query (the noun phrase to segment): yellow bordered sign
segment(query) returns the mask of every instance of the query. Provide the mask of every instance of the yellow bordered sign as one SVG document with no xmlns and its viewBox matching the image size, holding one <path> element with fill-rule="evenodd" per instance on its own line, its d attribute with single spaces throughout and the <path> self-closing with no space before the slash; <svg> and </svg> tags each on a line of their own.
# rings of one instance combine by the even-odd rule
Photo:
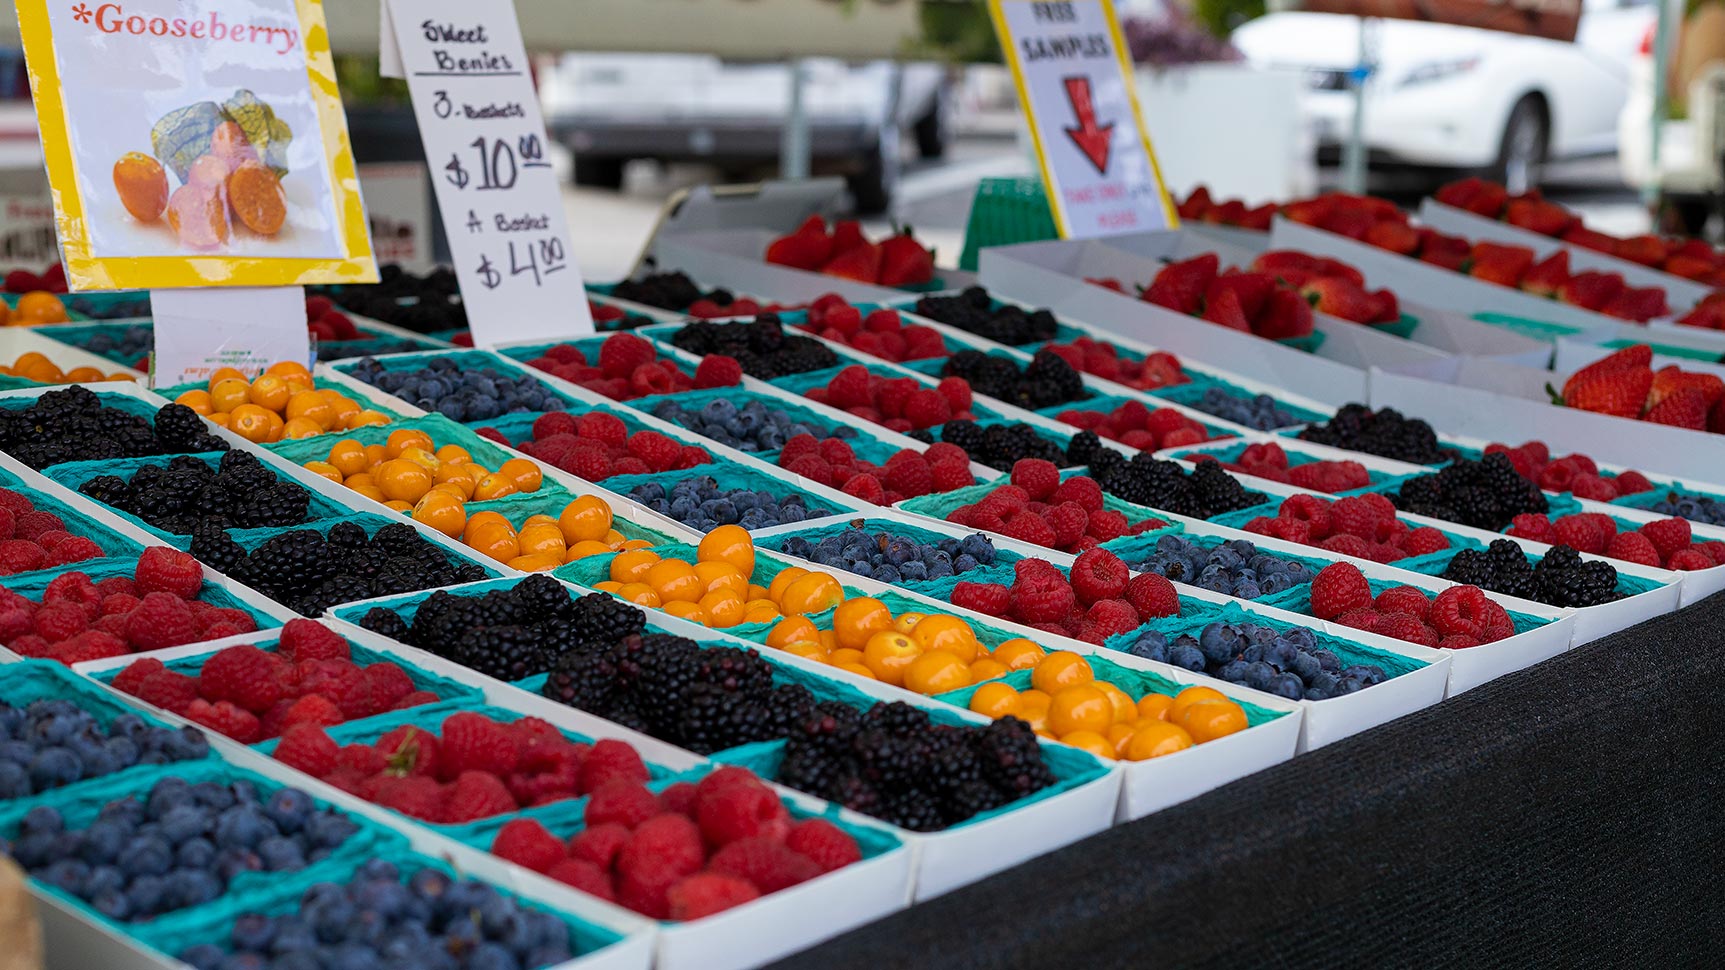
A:
<svg viewBox="0 0 1725 970">
<path fill-rule="evenodd" d="M 69 284 L 76 290 L 374 282 L 377 273 L 320 0 L 15 0 Z"/>
<path fill-rule="evenodd" d="M 990 13 L 1027 117 L 1057 229 L 1062 237 L 1081 238 L 1178 227 L 1178 214 L 1165 189 L 1139 105 L 1126 44 L 1110 0 L 989 0 Z"/>
</svg>

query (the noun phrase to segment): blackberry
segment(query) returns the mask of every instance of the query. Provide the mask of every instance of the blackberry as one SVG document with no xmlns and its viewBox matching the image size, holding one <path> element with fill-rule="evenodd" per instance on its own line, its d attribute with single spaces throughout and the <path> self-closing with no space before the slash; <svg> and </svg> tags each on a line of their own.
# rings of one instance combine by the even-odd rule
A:
<svg viewBox="0 0 1725 970">
<path fill-rule="evenodd" d="M 1545 495 L 1538 486 L 1519 475 L 1505 452 L 1496 452 L 1476 461 L 1460 459 L 1434 473 L 1405 481 L 1400 491 L 1389 495 L 1398 509 L 1494 532 L 1507 528 L 1517 514 L 1546 512 L 1550 509 Z"/>
<path fill-rule="evenodd" d="M 747 375 L 766 380 L 837 366 L 840 361 L 830 348 L 809 337 L 785 333 L 777 314 L 766 312 L 747 322 L 718 323 L 697 321 L 686 324 L 671 337 L 671 344 L 683 350 L 700 355 L 721 354 L 735 358 Z"/>
<path fill-rule="evenodd" d="M 327 534 L 330 545 L 338 549 L 355 551 L 366 548 L 368 539 L 363 527 L 353 522 L 341 522 L 331 527 Z"/>
<path fill-rule="evenodd" d="M 1267 498 L 1264 493 L 1248 490 L 1216 462 L 1201 462 L 1189 474 L 1176 462 L 1156 459 L 1150 454 L 1141 452 L 1129 460 L 1093 460 L 1089 471 L 1103 491 L 1129 502 L 1169 513 L 1204 519 L 1263 503 Z"/>
<path fill-rule="evenodd" d="M 1012 359 L 976 350 L 964 350 L 951 356 L 943 366 L 941 375 L 961 378 L 967 381 L 975 392 L 1030 410 L 1038 410 L 1091 397 L 1084 387 L 1081 375 L 1059 356 L 1047 350 L 1038 351 L 1031 362 L 1021 370 Z"/>
<path fill-rule="evenodd" d="M 363 628 L 397 641 L 406 642 L 410 635 L 409 624 L 399 614 L 381 607 L 374 607 L 365 614 L 360 624 Z"/>
<path fill-rule="evenodd" d="M 968 288 L 958 295 L 923 297 L 915 306 L 916 314 L 969 332 L 995 342 L 1013 346 L 1044 342 L 1056 338 L 1058 323 L 1050 311 L 1043 309 L 1028 311 L 1015 305 L 1005 304 L 997 305 L 986 289 L 979 286 Z"/>
<path fill-rule="evenodd" d="M 963 449 L 973 460 L 1002 471 L 1010 471 L 1013 465 L 1022 458 L 1041 458 L 1066 468 L 1073 464 L 1058 444 L 1042 436 L 1038 430 L 1027 424 L 992 424 L 983 426 L 971 421 L 962 420 L 949 422 L 940 428 L 939 440 Z"/>
<path fill-rule="evenodd" d="M 348 310 L 389 324 L 420 333 L 433 333 L 467 328 L 468 322 L 455 274 L 449 268 L 439 268 L 423 276 L 418 276 L 395 264 L 380 266 L 380 280 L 377 284 L 343 286 L 338 288 L 319 288 L 316 292 L 327 297 Z"/>
<path fill-rule="evenodd" d="M 1441 446 L 1431 426 L 1423 420 L 1408 418 L 1395 409 L 1385 408 L 1375 412 L 1364 404 L 1352 403 L 1343 406 L 1328 422 L 1308 426 L 1298 434 L 1301 439 L 1417 464 L 1441 465 L 1458 457 L 1454 451 Z"/>
<path fill-rule="evenodd" d="M 486 675 L 508 682 L 518 681 L 541 673 L 548 669 L 552 660 L 542 649 L 539 634 L 535 626 L 509 624 L 472 628 L 465 639 L 450 646 L 447 658 Z"/>
<path fill-rule="evenodd" d="M 210 433 L 203 419 L 191 408 L 178 404 L 170 404 L 162 407 L 157 413 L 154 423 L 154 433 L 164 451 L 203 452 L 227 451 L 229 447 L 221 439 Z"/>
<path fill-rule="evenodd" d="M 192 555 L 209 567 L 225 574 L 232 574 L 237 566 L 247 558 L 246 550 L 231 538 L 223 528 L 201 523 L 192 530 L 192 538 L 189 550 Z"/>
<path fill-rule="evenodd" d="M 171 459 L 164 465 L 149 464 L 138 469 L 128 483 L 115 476 L 99 476 L 82 483 L 80 492 L 171 534 L 190 535 L 200 524 L 219 529 L 284 528 L 302 524 L 310 518 L 310 491 L 277 475 L 248 453 L 231 451 L 223 455 L 215 468 L 198 458 L 182 455 Z"/>
<path fill-rule="evenodd" d="M 722 306 L 734 302 L 734 295 L 724 289 L 705 292 L 684 273 L 676 272 L 650 274 L 637 280 L 627 280 L 616 284 L 611 294 L 615 298 L 673 311 L 683 311 L 704 297 Z"/>
<path fill-rule="evenodd" d="M 1598 605 L 1624 598 L 1625 594 L 1618 590 L 1618 573 L 1611 564 L 1602 560 L 1583 560 L 1576 550 L 1566 545 L 1556 545 L 1535 563 L 1530 563 L 1524 550 L 1510 539 L 1493 540 L 1487 551 L 1465 550 L 1457 553 L 1442 573 L 1444 578 L 1561 608 L 1580 608 Z"/>
</svg>

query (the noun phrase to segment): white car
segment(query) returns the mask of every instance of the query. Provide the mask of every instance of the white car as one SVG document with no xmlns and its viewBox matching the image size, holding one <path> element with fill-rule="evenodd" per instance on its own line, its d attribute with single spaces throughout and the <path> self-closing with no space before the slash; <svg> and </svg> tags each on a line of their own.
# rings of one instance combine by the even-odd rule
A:
<svg viewBox="0 0 1725 970">
<path fill-rule="evenodd" d="M 1349 78 L 1358 59 L 1360 30 L 1367 29 L 1375 67 L 1365 86 L 1364 138 L 1372 164 L 1487 170 L 1517 193 L 1539 183 L 1542 165 L 1548 160 L 1606 153 L 1615 149 L 1617 120 L 1628 93 L 1631 60 L 1656 9 L 1650 0 L 1586 0 L 1575 43 L 1451 25 L 1392 19 L 1366 21 L 1352 16 L 1306 12 L 1278 12 L 1250 21 L 1233 32 L 1232 42 L 1254 66 L 1304 69 L 1309 84 L 1302 103 L 1316 127 L 1320 159 L 1337 157 L 1351 130 L 1355 105 Z"/>
</svg>

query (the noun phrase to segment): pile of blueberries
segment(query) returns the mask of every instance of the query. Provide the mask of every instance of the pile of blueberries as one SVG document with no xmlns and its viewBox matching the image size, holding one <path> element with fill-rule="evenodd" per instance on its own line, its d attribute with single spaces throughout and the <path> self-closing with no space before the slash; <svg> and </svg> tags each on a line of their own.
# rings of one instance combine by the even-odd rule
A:
<svg viewBox="0 0 1725 970">
<path fill-rule="evenodd" d="M 198 970 L 231 970 L 242 967 L 266 970 L 343 970 L 408 967 L 418 970 L 533 970 L 566 962 L 572 957 L 569 928 L 550 913 L 526 907 L 489 885 L 472 879 L 454 879 L 434 869 L 420 869 L 405 880 L 395 864 L 377 858 L 364 864 L 346 886 L 320 882 L 303 893 L 297 911 L 274 916 L 250 913 L 236 917 L 228 936 L 232 954 L 213 944 L 199 944 L 180 953 L 180 959 Z"/>
<path fill-rule="evenodd" d="M 318 360 L 325 361 L 343 360 L 361 356 L 406 353 L 422 350 L 424 346 L 405 339 L 379 343 L 368 338 L 357 341 L 323 341 L 318 344 L 316 352 Z"/>
<path fill-rule="evenodd" d="M 153 349 L 153 330 L 151 326 L 134 325 L 125 327 L 107 327 L 93 334 L 82 344 L 85 350 L 129 367 Z"/>
<path fill-rule="evenodd" d="M 22 798 L 89 779 L 105 776 L 141 764 L 162 764 L 203 758 L 209 750 L 203 733 L 191 727 L 176 729 L 152 726 L 133 713 L 117 715 L 105 730 L 93 715 L 65 699 L 46 699 L 18 707 L 0 701 L 0 800 Z"/>
<path fill-rule="evenodd" d="M 1298 424 L 1302 422 L 1267 393 L 1249 397 L 1233 394 L 1218 387 L 1208 387 L 1200 398 L 1189 403 L 1190 407 L 1246 427 L 1261 431 L 1269 431 Z"/>
<path fill-rule="evenodd" d="M 1679 517 L 1712 525 L 1725 525 L 1725 503 L 1706 496 L 1670 491 L 1666 497 L 1653 505 L 1650 510 L 1660 514 Z"/>
<path fill-rule="evenodd" d="M 642 483 L 631 490 L 630 497 L 655 512 L 667 516 L 703 533 L 722 525 L 735 524 L 752 531 L 830 514 L 834 511 L 823 507 L 810 507 L 802 495 L 793 493 L 781 497 L 764 490 L 722 489 L 710 475 L 681 479 L 667 492 L 664 486 L 655 482 Z"/>
<path fill-rule="evenodd" d="M 425 367 L 409 370 L 387 370 L 373 357 L 359 359 L 351 374 L 355 378 L 404 400 L 427 412 L 438 413 L 458 422 L 491 420 L 508 413 L 558 411 L 565 410 L 565 404 L 537 378 L 527 375 L 513 376 L 490 366 L 466 371 L 453 359 L 445 357 L 432 358 Z"/>
<path fill-rule="evenodd" d="M 1353 693 L 1388 679 L 1378 665 L 1344 665 L 1340 657 L 1331 650 L 1318 647 L 1314 631 L 1299 626 L 1280 632 L 1268 626 L 1254 623 L 1230 624 L 1215 622 L 1205 626 L 1197 637 L 1182 633 L 1171 644 L 1163 633 L 1146 630 L 1127 650 L 1140 658 L 1163 662 L 1293 700 L 1321 700 Z"/>
<path fill-rule="evenodd" d="M 1261 551 L 1251 541 L 1236 539 L 1205 545 L 1184 536 L 1171 534 L 1158 537 L 1154 551 L 1148 557 L 1138 561 L 1128 560 L 1128 566 L 1138 571 L 1157 573 L 1173 581 L 1242 599 L 1256 599 L 1309 583 L 1316 573 L 1299 559 L 1280 557 Z"/>
<path fill-rule="evenodd" d="M 32 877 L 90 903 L 100 913 L 118 922 L 135 922 L 218 899 L 236 876 L 246 872 L 293 872 L 327 856 L 359 829 L 352 820 L 316 805 L 306 792 L 285 787 L 264 798 L 249 781 L 191 783 L 177 776 L 158 781 L 144 797 L 130 796 L 103 805 L 96 820 L 82 830 L 68 831 L 62 813 L 50 806 L 34 807 L 20 822 L 17 836 L 7 851 Z"/>
<path fill-rule="evenodd" d="M 890 532 L 851 526 L 836 534 L 828 535 L 813 543 L 801 536 L 792 536 L 784 541 L 782 551 L 787 554 L 889 584 L 938 580 L 994 564 L 997 550 L 983 534 L 973 534 L 962 539 L 944 538 L 930 544 Z"/>
<path fill-rule="evenodd" d="M 660 401 L 651 411 L 655 416 L 701 435 L 720 444 L 750 453 L 777 452 L 789 440 L 799 434 L 810 434 L 817 438 L 855 438 L 857 429 L 845 426 L 830 429 L 795 419 L 783 409 L 770 408 L 760 400 L 750 400 L 739 409 L 729 398 L 719 397 L 711 400 L 697 410 L 692 410 L 673 400 Z"/>
<path fill-rule="evenodd" d="M 58 295 L 67 310 L 98 320 L 117 320 L 127 318 L 150 316 L 151 305 L 147 294 L 128 300 L 100 299 L 112 294 L 102 294 L 97 298 L 75 294 L 62 293 Z"/>
</svg>

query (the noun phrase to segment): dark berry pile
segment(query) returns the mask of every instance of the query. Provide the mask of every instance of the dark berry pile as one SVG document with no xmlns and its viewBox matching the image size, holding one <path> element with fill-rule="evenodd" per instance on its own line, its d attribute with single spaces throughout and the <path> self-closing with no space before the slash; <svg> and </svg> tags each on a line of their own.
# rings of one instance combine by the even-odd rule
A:
<svg viewBox="0 0 1725 970">
<path fill-rule="evenodd" d="M 327 290 L 322 293 L 350 311 L 418 333 L 430 333 L 467 328 L 468 322 L 455 273 L 449 268 L 439 267 L 422 278 L 393 263 L 380 267 L 380 282 L 376 284 L 343 286 L 337 290 Z"/>
<path fill-rule="evenodd" d="M 0 449 L 34 469 L 72 461 L 101 460 L 196 452 L 227 451 L 228 444 L 214 436 L 199 415 L 183 405 L 171 404 L 160 408 L 153 422 L 122 410 L 105 406 L 93 391 L 78 385 L 44 393 L 24 408 L 0 407 Z"/>
<path fill-rule="evenodd" d="M 997 551 L 988 538 L 979 533 L 962 538 L 944 538 L 932 543 L 924 543 L 896 533 L 853 526 L 813 542 L 801 536 L 790 536 L 781 549 L 787 554 L 890 584 L 936 580 L 964 573 L 993 564 Z"/>
<path fill-rule="evenodd" d="M 402 340 L 379 343 L 367 340 L 363 342 L 325 341 L 320 342 L 317 347 L 317 359 L 321 361 L 345 360 L 363 356 L 409 353 L 424 350 L 423 345 L 406 340 Z"/>
<path fill-rule="evenodd" d="M 527 374 L 515 375 L 492 367 L 464 368 L 451 357 L 432 357 L 425 367 L 409 370 L 387 370 L 374 358 L 368 356 L 356 362 L 351 374 L 354 378 L 385 391 L 427 412 L 439 413 L 457 422 L 490 420 L 509 413 L 563 411 L 567 406 L 552 390 L 537 378 Z"/>
<path fill-rule="evenodd" d="M 1020 459 L 1033 458 L 1050 461 L 1063 468 L 1085 464 L 1085 460 L 1071 460 L 1058 444 L 1042 435 L 1028 424 L 992 424 L 983 426 L 967 420 L 949 422 L 938 429 L 938 435 L 929 430 L 907 432 L 908 437 L 931 443 L 938 441 L 962 448 L 972 460 L 1002 471 L 1009 471 Z"/>
<path fill-rule="evenodd" d="M 805 433 L 819 439 L 831 437 L 852 438 L 858 433 L 855 428 L 842 425 L 830 428 L 817 423 L 805 423 L 781 408 L 770 408 L 761 399 L 749 400 L 740 408 L 729 398 L 718 396 L 698 409 L 687 408 L 675 400 L 664 400 L 652 408 L 654 416 L 726 446 L 750 453 L 779 451 L 792 438 Z"/>
<path fill-rule="evenodd" d="M 718 354 L 736 359 L 747 375 L 766 380 L 837 366 L 839 361 L 832 349 L 812 338 L 785 332 L 777 313 L 765 312 L 746 322 L 718 323 L 698 321 L 685 325 L 672 336 L 671 343 L 678 348 L 699 355 Z"/>
<path fill-rule="evenodd" d="M 1190 403 L 1193 408 L 1246 427 L 1262 431 L 1268 431 L 1299 424 L 1299 419 L 1282 407 L 1269 394 L 1260 394 L 1250 397 L 1233 394 L 1216 387 L 1206 389 L 1199 399 Z"/>
<path fill-rule="evenodd" d="M 191 553 L 206 564 L 306 616 L 318 616 L 337 604 L 486 579 L 483 567 L 454 558 L 403 522 L 389 523 L 369 537 L 357 523 L 346 522 L 333 525 L 327 536 L 312 529 L 288 531 L 270 537 L 249 553 L 222 530 L 205 524 L 192 530 Z"/>
<path fill-rule="evenodd" d="M 635 280 L 627 280 L 617 284 L 610 295 L 615 298 L 672 311 L 684 311 L 701 299 L 708 299 L 720 305 L 729 305 L 736 300 L 730 291 L 722 289 L 703 291 L 685 272 L 653 273 Z"/>
<path fill-rule="evenodd" d="M 991 295 L 983 287 L 970 287 L 958 295 L 924 297 L 915 305 L 916 314 L 966 331 L 995 342 L 1015 346 L 1053 340 L 1059 325 L 1051 312 L 1045 309 L 1029 311 L 1015 305 L 994 306 Z"/>
<path fill-rule="evenodd" d="M 1725 525 L 1725 503 L 1706 496 L 1669 491 L 1666 496 L 1651 507 L 1650 511 L 1666 515 L 1676 516 L 1712 525 Z"/>
<path fill-rule="evenodd" d="M 1578 608 L 1598 605 L 1625 598 L 1618 588 L 1618 573 L 1611 564 L 1602 560 L 1583 560 L 1577 550 L 1565 545 L 1556 545 L 1533 564 L 1523 549 L 1510 539 L 1492 541 L 1487 551 L 1465 550 L 1457 553 L 1442 573 L 1446 579 L 1561 608 Z"/>
<path fill-rule="evenodd" d="M 1502 452 L 1489 454 L 1479 461 L 1461 459 L 1433 474 L 1416 477 L 1404 483 L 1399 493 L 1391 493 L 1390 498 L 1400 510 L 1496 532 L 1506 529 L 1517 515 L 1547 512 L 1549 507 L 1546 497 L 1537 486 L 1520 475 Z"/>
<path fill-rule="evenodd" d="M 102 777 L 142 763 L 161 764 L 203 758 L 209 750 L 203 733 L 192 727 L 176 729 L 150 726 L 134 713 L 120 714 L 105 729 L 92 715 L 66 699 L 50 699 L 15 707 L 0 700 L 0 801 L 22 798 L 89 779 Z"/>
<path fill-rule="evenodd" d="M 1239 539 L 1216 542 L 1207 540 L 1199 541 L 1180 535 L 1166 535 L 1159 538 L 1152 554 L 1139 559 L 1127 558 L 1127 564 L 1136 570 L 1155 573 L 1174 581 L 1242 599 L 1253 599 L 1278 593 L 1310 581 L 1314 574 L 1303 561 L 1262 552 L 1250 541 Z"/>
<path fill-rule="evenodd" d="M 736 524 L 753 531 L 788 523 L 798 522 L 829 511 L 824 506 L 810 510 L 802 494 L 790 493 L 780 496 L 766 490 L 722 489 L 710 475 L 679 479 L 668 492 L 659 482 L 647 482 L 636 486 L 629 496 L 654 511 L 672 518 L 704 534 L 722 525 Z"/>
<path fill-rule="evenodd" d="M 958 377 L 967 381 L 974 392 L 1031 410 L 1036 410 L 1085 399 L 1092 395 L 1084 388 L 1082 377 L 1065 359 L 1049 351 L 1038 351 L 1031 362 L 1022 369 L 1011 359 L 975 350 L 966 350 L 949 357 L 941 372 L 943 377 Z"/>
<path fill-rule="evenodd" d="M 153 327 L 145 325 L 133 325 L 122 328 L 117 327 L 105 328 L 92 334 L 81 344 L 85 350 L 126 366 L 138 362 L 153 350 Z M 150 312 L 146 309 L 143 316 Z"/>
<path fill-rule="evenodd" d="M 1440 465 L 1457 457 L 1453 451 L 1440 446 L 1434 431 L 1426 421 L 1405 417 L 1396 409 L 1386 408 L 1375 412 L 1365 405 L 1354 403 L 1343 406 L 1330 421 L 1305 428 L 1298 435 L 1300 439 L 1417 464 Z"/>
<path fill-rule="evenodd" d="M 511 587 L 473 596 L 455 595 L 445 591 L 434 592 L 419 607 L 411 623 L 384 607 L 371 609 L 361 621 L 364 628 L 426 650 L 500 680 L 515 681 L 546 672 L 563 656 L 579 649 L 611 644 L 624 637 L 641 633 L 646 625 L 643 612 L 602 592 L 576 597 L 570 589 L 547 575 L 533 575 Z"/>
<path fill-rule="evenodd" d="M 284 527 L 304 524 L 310 516 L 311 493 L 300 485 L 279 476 L 248 451 L 228 451 L 214 467 L 196 457 L 182 454 L 161 465 L 150 464 L 138 469 L 129 481 L 115 475 L 100 475 L 79 486 L 79 492 L 132 515 L 157 528 L 173 534 L 191 534 L 199 524 L 224 528 Z"/>
<path fill-rule="evenodd" d="M 1293 700 L 1321 700 L 1353 693 L 1386 680 L 1385 671 L 1377 665 L 1344 665 L 1340 657 L 1329 649 L 1318 647 L 1314 631 L 1301 627 L 1280 631 L 1266 625 L 1247 623 L 1236 625 L 1217 622 L 1205 626 L 1197 637 L 1185 633 L 1170 642 L 1162 632 L 1145 631 L 1127 651 L 1135 656 L 1180 667 Z"/>
<path fill-rule="evenodd" d="M 1090 465 L 1091 474 L 1104 491 L 1126 501 L 1169 513 L 1204 519 L 1260 504 L 1268 499 L 1264 493 L 1249 490 L 1214 462 L 1200 462 L 1191 473 L 1175 462 L 1155 459 L 1148 453 L 1139 453 L 1130 460 L 1104 448 L 1094 456 Z"/>
<path fill-rule="evenodd" d="M 801 685 L 775 685 L 772 666 L 754 650 L 724 646 L 702 648 L 692 640 L 664 634 L 640 635 L 639 629 L 626 636 L 611 638 L 594 637 L 560 656 L 542 690 L 545 696 L 703 755 L 740 745 L 783 737 L 816 708 L 813 695 Z"/>
<path fill-rule="evenodd" d="M 789 733 L 778 780 L 784 784 L 913 831 L 939 831 L 1048 787 L 1056 781 L 1028 724 L 1012 716 L 1003 717 L 982 727 L 935 724 L 924 709 L 900 702 L 878 703 L 866 711 L 831 702 L 820 704 Z"/>
</svg>

